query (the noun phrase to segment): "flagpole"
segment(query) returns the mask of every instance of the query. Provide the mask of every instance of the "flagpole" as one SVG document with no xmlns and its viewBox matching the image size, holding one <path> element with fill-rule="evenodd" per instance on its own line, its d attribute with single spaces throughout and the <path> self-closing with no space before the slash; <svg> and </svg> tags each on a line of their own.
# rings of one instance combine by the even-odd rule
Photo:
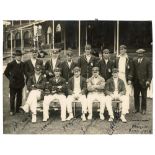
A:
<svg viewBox="0 0 155 155">
<path fill-rule="evenodd" d="M 54 48 L 54 19 L 53 22 L 53 29 L 52 34 L 52 38 L 53 50 Z"/>
<path fill-rule="evenodd" d="M 86 23 L 86 46 L 87 44 L 87 21 Z"/>
<path fill-rule="evenodd" d="M 117 21 L 117 57 L 119 54 L 119 21 Z"/>
<path fill-rule="evenodd" d="M 12 60 L 12 54 L 13 56 L 12 51 L 13 53 L 12 48 L 12 30 L 11 33 L 11 62 Z"/>
<path fill-rule="evenodd" d="M 80 42 L 80 36 L 81 38 L 80 34 L 81 32 L 80 25 L 80 19 L 79 21 L 79 57 L 80 55 L 80 47 L 81 49 Z"/>
</svg>

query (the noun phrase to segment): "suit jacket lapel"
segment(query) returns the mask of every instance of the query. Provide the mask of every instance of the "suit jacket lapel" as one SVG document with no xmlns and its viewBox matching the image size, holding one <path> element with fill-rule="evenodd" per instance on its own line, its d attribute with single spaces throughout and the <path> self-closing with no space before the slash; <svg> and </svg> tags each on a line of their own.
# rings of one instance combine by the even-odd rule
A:
<svg viewBox="0 0 155 155">
<path fill-rule="evenodd" d="M 30 58 L 29 64 L 34 71 L 34 67 Z"/>
</svg>

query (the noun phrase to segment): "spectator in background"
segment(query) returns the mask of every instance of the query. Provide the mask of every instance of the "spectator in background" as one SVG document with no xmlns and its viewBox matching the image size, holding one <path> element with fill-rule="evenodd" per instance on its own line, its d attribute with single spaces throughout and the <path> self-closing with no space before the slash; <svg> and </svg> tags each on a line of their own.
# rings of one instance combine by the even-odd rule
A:
<svg viewBox="0 0 155 155">
<path fill-rule="evenodd" d="M 147 94 L 147 90 L 150 85 L 152 78 L 152 69 L 150 61 L 147 57 L 145 57 L 144 53 L 147 52 L 143 49 L 138 49 L 136 52 L 138 56 L 138 58 L 136 58 L 133 60 L 134 72 L 133 81 L 134 91 L 134 95 L 135 113 L 140 112 L 140 106 L 141 105 L 141 110 L 142 114 L 145 115 L 146 113 L 147 106 L 146 104 Z M 142 100 L 140 105 L 140 98 L 139 99 L 140 92 L 142 96 Z"/>
</svg>

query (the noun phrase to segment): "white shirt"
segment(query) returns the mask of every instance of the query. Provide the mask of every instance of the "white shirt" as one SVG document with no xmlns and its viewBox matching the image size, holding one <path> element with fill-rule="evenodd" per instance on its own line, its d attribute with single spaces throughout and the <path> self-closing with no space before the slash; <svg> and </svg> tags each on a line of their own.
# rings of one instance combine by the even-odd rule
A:
<svg viewBox="0 0 155 155">
<path fill-rule="evenodd" d="M 35 67 L 36 61 L 36 59 L 32 59 L 31 57 L 31 61 L 34 67 Z"/>
<path fill-rule="evenodd" d="M 21 62 L 16 60 L 17 64 L 20 64 Z"/>
<path fill-rule="evenodd" d="M 107 66 L 108 60 L 108 59 L 104 59 Z"/>
<path fill-rule="evenodd" d="M 143 59 L 144 58 L 138 58 L 138 63 L 141 63 Z"/>
<path fill-rule="evenodd" d="M 113 78 L 114 80 L 115 87 L 115 91 L 118 92 L 118 78 Z"/>
<path fill-rule="evenodd" d="M 54 68 L 55 70 L 57 59 L 52 59 L 53 70 Z"/>
<path fill-rule="evenodd" d="M 80 75 L 78 78 L 74 77 L 74 92 L 75 94 L 79 94 L 81 92 L 80 81 Z"/>
<path fill-rule="evenodd" d="M 126 56 L 120 56 L 119 61 L 118 67 L 119 69 L 120 74 L 121 73 L 125 73 L 126 60 Z"/>
<path fill-rule="evenodd" d="M 98 82 L 98 77 L 94 78 L 96 77 L 93 77 L 93 83 L 96 85 Z"/>
<path fill-rule="evenodd" d="M 40 75 L 35 74 L 36 82 L 37 83 L 40 76 Z"/>
<path fill-rule="evenodd" d="M 70 69 L 71 65 L 72 61 L 67 61 L 69 67 Z"/>
<path fill-rule="evenodd" d="M 91 55 L 86 55 L 87 62 L 89 62 L 91 57 Z"/>
</svg>

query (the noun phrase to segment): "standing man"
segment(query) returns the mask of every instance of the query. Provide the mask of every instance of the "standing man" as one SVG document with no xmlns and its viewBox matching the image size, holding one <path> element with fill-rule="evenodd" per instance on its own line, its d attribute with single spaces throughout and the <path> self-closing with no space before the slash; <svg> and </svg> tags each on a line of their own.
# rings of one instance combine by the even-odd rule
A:
<svg viewBox="0 0 155 155">
<path fill-rule="evenodd" d="M 31 52 L 31 58 L 29 60 L 25 61 L 25 67 L 26 81 L 27 82 L 29 77 L 34 74 L 35 70 L 34 71 L 35 65 L 39 64 L 39 65 L 43 66 L 43 61 L 39 59 L 37 59 L 38 55 L 38 51 L 36 49 L 32 49 Z"/>
<path fill-rule="evenodd" d="M 92 70 L 92 77 L 87 80 L 87 87 L 88 93 L 87 97 L 88 107 L 88 114 L 89 112 L 88 119 L 91 120 L 92 118 L 92 112 L 93 102 L 96 100 L 100 102 L 100 119 L 103 120 L 104 120 L 104 115 L 103 115 L 105 107 L 105 103 L 106 103 L 105 99 L 104 90 L 105 82 L 104 78 L 99 75 L 99 68 L 97 67 L 93 67 Z"/>
<path fill-rule="evenodd" d="M 8 64 L 4 72 L 4 74 L 9 80 L 10 96 L 10 115 L 14 115 L 15 111 L 17 114 L 19 111 L 19 109 L 22 104 L 22 91 L 24 87 L 25 83 L 24 74 L 25 76 L 24 68 L 24 64 L 21 60 L 22 56 L 22 52 L 20 50 L 16 50 L 15 56 L 15 60 L 11 61 L 13 62 L 8 63 Z M 15 97 L 16 99 L 16 110 L 15 107 Z"/>
<path fill-rule="evenodd" d="M 149 59 L 144 56 L 144 53 L 147 52 L 143 49 L 139 49 L 135 52 L 138 54 L 138 58 L 134 59 L 133 63 L 134 65 L 134 76 L 133 80 L 134 92 L 134 98 L 135 110 L 134 112 L 136 113 L 140 111 L 140 97 L 139 99 L 140 92 L 142 96 L 141 109 L 142 114 L 144 115 L 146 114 L 146 110 L 147 106 L 146 107 L 147 92 L 147 88 L 150 87 L 150 83 L 152 78 L 152 69 L 151 64 Z"/>
<path fill-rule="evenodd" d="M 99 62 L 98 64 L 99 70 L 100 75 L 105 79 L 106 82 L 107 80 L 107 79 L 111 78 L 112 74 L 112 70 L 114 67 L 114 60 L 113 62 L 110 58 L 109 52 L 110 53 L 109 49 L 104 49 L 103 52 L 103 57 Z"/>
<path fill-rule="evenodd" d="M 125 116 L 127 112 L 128 114 L 128 107 L 126 106 L 127 102 L 127 100 L 126 95 L 125 97 L 126 91 L 124 81 L 119 78 L 118 77 L 118 69 L 116 68 L 115 67 L 112 71 L 112 78 L 108 79 L 105 86 L 105 94 L 107 95 L 106 97 L 106 101 L 107 109 L 109 109 L 109 111 L 108 111 L 111 116 L 111 120 L 110 118 L 109 121 L 112 121 L 113 117 L 114 119 L 112 108 L 112 101 L 115 100 L 120 100 L 121 102 L 120 106 L 121 110 L 121 116 L 120 118 L 124 123 L 128 121 L 126 120 Z"/>
<path fill-rule="evenodd" d="M 96 66 L 97 66 L 98 61 L 99 59 L 92 55 L 91 52 L 91 45 L 87 44 L 89 45 L 85 45 L 85 51 L 84 55 L 80 56 L 78 60 L 78 65 L 81 69 L 81 76 L 82 76 L 87 79 L 91 77 L 92 75 L 92 68 Z"/>
<path fill-rule="evenodd" d="M 61 69 L 56 67 L 54 70 L 55 77 L 49 79 L 49 83 L 48 88 L 44 91 L 49 93 L 45 94 L 43 104 L 43 121 L 46 122 L 49 118 L 49 108 L 50 102 L 56 99 L 59 101 L 61 108 L 61 119 L 62 121 L 66 121 L 66 97 L 65 95 L 66 83 L 65 79 L 60 76 L 61 74 Z"/>
<path fill-rule="evenodd" d="M 58 67 L 59 69 L 61 67 L 61 63 L 59 57 L 58 59 L 59 55 L 59 49 L 50 49 L 51 55 L 52 55 L 51 59 L 46 62 L 45 65 L 45 72 L 47 80 L 49 80 L 49 79 L 54 77 L 54 69 Z"/>
<path fill-rule="evenodd" d="M 29 77 L 27 84 L 27 88 L 29 92 L 29 94 L 27 98 L 27 100 L 24 106 L 23 106 L 20 108 L 24 110 L 24 112 L 28 113 L 30 108 L 32 114 L 32 123 L 35 123 L 37 119 L 36 117 L 37 111 L 37 101 L 43 98 L 43 92 L 45 87 L 46 79 L 42 73 L 41 74 L 42 70 L 42 66 L 37 64 L 35 67 L 35 73 Z"/>
<path fill-rule="evenodd" d="M 73 70 L 77 64 L 73 61 L 72 56 L 73 54 L 71 50 L 68 50 L 67 53 L 67 60 L 62 63 L 61 66 L 62 72 L 62 76 L 66 81 L 68 84 L 68 80 L 74 75 Z"/>
<path fill-rule="evenodd" d="M 67 119 L 67 120 L 71 120 L 73 117 L 72 106 L 72 102 L 76 100 L 80 101 L 80 102 L 82 106 L 82 115 L 81 117 L 83 121 L 87 121 L 86 120 L 85 114 L 87 113 L 87 105 L 86 92 L 86 88 L 87 84 L 86 83 L 86 79 L 81 76 L 80 75 L 80 69 L 79 67 L 75 67 L 73 71 L 74 72 L 74 76 L 73 77 L 69 79 L 68 88 L 69 95 L 67 99 L 67 110 L 69 114 L 68 118 Z"/>
<path fill-rule="evenodd" d="M 115 67 L 118 68 L 119 72 L 118 73 L 118 77 L 123 80 L 125 85 L 126 91 L 127 102 L 126 106 L 128 107 L 128 112 L 129 110 L 129 97 L 131 93 L 131 85 L 133 77 L 133 62 L 131 58 L 127 55 L 127 49 L 126 45 L 121 45 L 120 48 L 120 54 L 117 58 L 116 56 L 116 62 Z"/>
</svg>

